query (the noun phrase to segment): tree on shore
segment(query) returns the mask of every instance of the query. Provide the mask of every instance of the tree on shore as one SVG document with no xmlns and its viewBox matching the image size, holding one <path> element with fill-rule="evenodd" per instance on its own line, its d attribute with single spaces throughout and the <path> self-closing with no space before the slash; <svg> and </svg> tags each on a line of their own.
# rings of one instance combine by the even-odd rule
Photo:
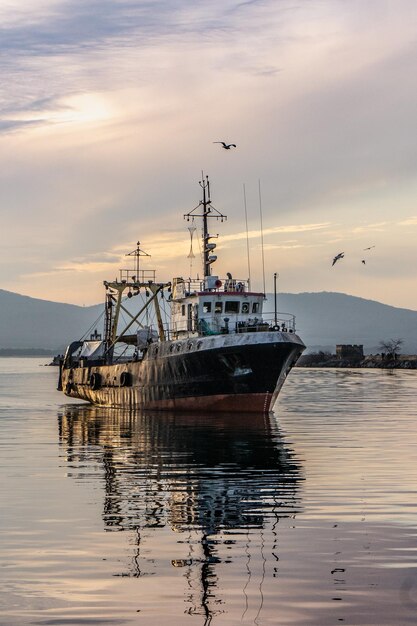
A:
<svg viewBox="0 0 417 626">
<path fill-rule="evenodd" d="M 381 352 L 387 356 L 387 357 L 395 360 L 398 355 L 400 354 L 400 350 L 403 343 L 403 340 L 399 338 L 395 339 L 391 339 L 384 341 L 380 341 L 379 345 Z"/>
</svg>

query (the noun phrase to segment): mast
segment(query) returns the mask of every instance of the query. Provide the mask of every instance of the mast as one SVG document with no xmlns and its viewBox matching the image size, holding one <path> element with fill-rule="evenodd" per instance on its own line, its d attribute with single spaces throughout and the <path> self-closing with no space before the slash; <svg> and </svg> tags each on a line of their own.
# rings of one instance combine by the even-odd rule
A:
<svg viewBox="0 0 417 626">
<path fill-rule="evenodd" d="M 112 342 L 113 311 L 114 304 L 115 300 L 114 296 L 112 292 L 106 291 L 105 308 L 105 316 L 104 335 L 105 347 L 107 352 Z M 108 356 L 108 360 L 112 360 L 112 352 Z"/>
<path fill-rule="evenodd" d="M 202 236 L 203 242 L 203 267 L 204 277 L 207 277 L 211 275 L 211 264 L 216 261 L 217 257 L 216 255 L 212 254 L 216 247 L 216 243 L 210 243 L 210 239 L 215 238 L 208 233 L 208 218 L 220 219 L 222 221 L 227 220 L 227 216 L 218 211 L 211 203 L 209 176 L 204 177 L 202 172 L 202 179 L 199 184 L 203 191 L 203 195 L 202 199 L 196 207 L 188 213 L 184 215 L 184 219 L 193 221 L 195 217 L 202 218 L 203 226 L 203 232 Z"/>
<path fill-rule="evenodd" d="M 276 328 L 278 323 L 277 312 L 277 274 L 275 271 L 274 276 L 274 324 Z"/>
<path fill-rule="evenodd" d="M 140 241 L 137 241 L 137 245 L 136 249 L 131 252 L 126 254 L 125 256 L 131 256 L 135 257 L 135 275 L 131 278 L 138 280 L 136 281 L 140 281 L 140 257 L 150 257 L 151 255 L 147 253 L 143 250 L 140 247 Z M 142 281 L 143 279 L 143 271 L 142 273 Z"/>
<path fill-rule="evenodd" d="M 204 243 L 203 252 L 203 260 L 204 276 L 209 276 L 211 273 L 211 269 L 209 259 L 209 253 L 208 242 L 209 238 L 208 229 L 207 217 L 210 212 L 210 206 L 211 202 L 210 195 L 210 189 L 209 184 L 208 177 L 206 177 L 206 182 L 203 180 L 199 183 L 203 190 L 203 198 L 202 202 L 203 210 L 203 245 Z"/>
<path fill-rule="evenodd" d="M 134 257 L 134 270 L 120 269 L 120 278 L 113 281 L 103 281 L 106 289 L 105 322 L 104 335 L 106 362 L 113 363 L 113 354 L 115 345 L 123 338 L 135 322 L 142 327 L 139 317 L 152 303 L 154 307 L 157 320 L 159 340 L 164 342 L 165 334 L 161 311 L 159 306 L 158 297 L 165 288 L 170 288 L 171 283 L 163 283 L 155 282 L 155 270 L 145 270 L 140 268 L 140 257 L 150 257 L 150 255 L 141 249 L 139 240 L 135 249 L 125 256 Z M 141 288 L 145 288 L 147 297 L 151 291 L 151 296 L 135 315 L 121 304 L 126 291 L 129 299 L 139 294 Z M 121 310 L 128 314 L 131 319 L 125 326 L 122 331 L 118 330 Z"/>
</svg>

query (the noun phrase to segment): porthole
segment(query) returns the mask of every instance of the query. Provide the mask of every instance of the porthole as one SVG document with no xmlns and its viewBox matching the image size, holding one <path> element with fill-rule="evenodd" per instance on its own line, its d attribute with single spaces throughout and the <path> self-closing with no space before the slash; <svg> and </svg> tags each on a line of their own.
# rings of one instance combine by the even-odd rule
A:
<svg viewBox="0 0 417 626">
<path fill-rule="evenodd" d="M 102 381 L 100 373 L 96 372 L 95 372 L 91 374 L 89 382 L 91 389 L 96 390 L 100 389 L 102 385 Z"/>
<path fill-rule="evenodd" d="M 125 371 L 121 373 L 120 380 L 120 386 L 123 387 L 130 387 L 132 384 L 132 376 L 130 372 L 126 371 Z"/>
</svg>

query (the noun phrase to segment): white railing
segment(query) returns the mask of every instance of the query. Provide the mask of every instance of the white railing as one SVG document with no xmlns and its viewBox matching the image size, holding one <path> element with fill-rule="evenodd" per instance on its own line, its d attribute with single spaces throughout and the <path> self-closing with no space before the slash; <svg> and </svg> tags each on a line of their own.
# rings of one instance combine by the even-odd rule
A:
<svg viewBox="0 0 417 626">
<path fill-rule="evenodd" d="M 183 338 L 200 335 L 243 333 L 264 332 L 269 330 L 296 333 L 295 318 L 294 314 L 278 312 L 275 317 L 275 313 L 266 313 L 258 317 L 255 315 L 243 318 L 237 315 L 227 315 L 220 318 L 214 318 L 183 320 L 169 324 L 164 324 L 165 335 L 168 340 L 171 339 Z"/>
<path fill-rule="evenodd" d="M 155 278 L 156 270 L 139 270 L 138 275 L 135 270 L 123 269 L 119 269 L 120 277 L 120 283 L 144 283 L 155 282 Z"/>
<path fill-rule="evenodd" d="M 246 279 L 238 279 L 220 278 L 219 276 L 218 281 L 219 285 L 210 288 L 209 291 L 215 293 L 240 293 L 249 291 L 249 281 Z M 207 291 L 206 284 L 204 279 L 184 279 L 185 288 L 188 293 Z"/>
</svg>

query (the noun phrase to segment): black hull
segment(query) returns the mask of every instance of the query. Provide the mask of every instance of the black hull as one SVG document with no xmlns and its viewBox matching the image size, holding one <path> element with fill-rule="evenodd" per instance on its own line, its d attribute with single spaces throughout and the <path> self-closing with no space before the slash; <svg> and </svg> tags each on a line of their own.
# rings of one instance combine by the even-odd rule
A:
<svg viewBox="0 0 417 626">
<path fill-rule="evenodd" d="M 79 367 L 62 370 L 62 387 L 68 396 L 85 400 L 98 405 L 116 407 L 139 407 L 145 409 L 197 411 L 206 410 L 215 411 L 266 412 L 271 410 L 288 372 L 299 357 L 305 346 L 295 334 L 276 332 L 266 332 L 254 334 L 208 337 L 153 345 L 142 361 L 90 367 Z"/>
</svg>

